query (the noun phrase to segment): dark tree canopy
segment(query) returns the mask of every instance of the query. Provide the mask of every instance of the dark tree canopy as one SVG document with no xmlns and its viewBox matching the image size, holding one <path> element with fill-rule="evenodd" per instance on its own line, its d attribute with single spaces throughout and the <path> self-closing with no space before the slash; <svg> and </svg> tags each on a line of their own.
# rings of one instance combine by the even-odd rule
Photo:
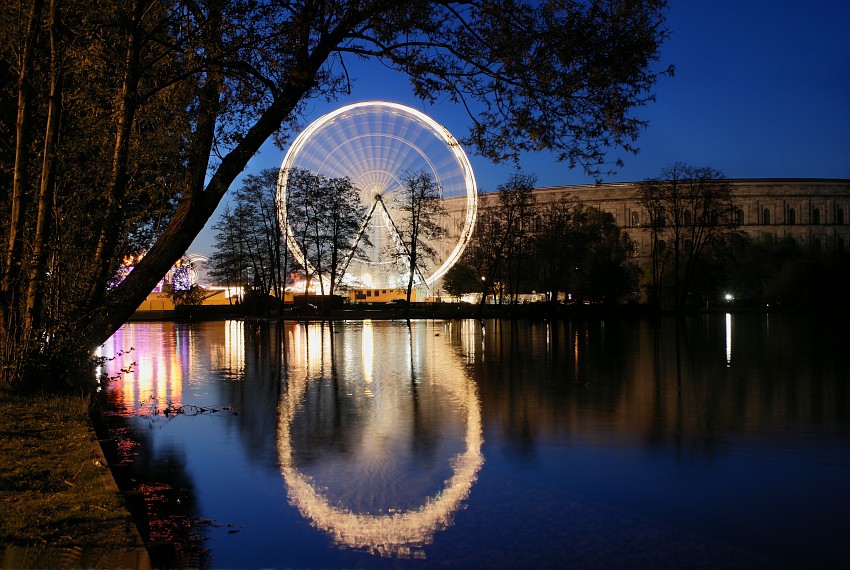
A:
<svg viewBox="0 0 850 570">
<path fill-rule="evenodd" d="M 651 300 L 656 304 L 661 304 L 663 289 L 671 289 L 674 307 L 678 311 L 687 301 L 704 254 L 713 246 L 723 242 L 735 226 L 730 198 L 731 186 L 722 173 L 710 167 L 697 167 L 682 163 L 675 163 L 663 169 L 659 177 L 642 181 L 639 187 L 639 203 L 649 211 L 651 236 Z M 665 281 L 673 281 L 668 287 Z"/>
<path fill-rule="evenodd" d="M 407 275 L 406 301 L 410 302 L 414 283 L 418 281 L 424 282 L 426 278 L 423 269 L 429 261 L 434 260 L 438 253 L 432 243 L 444 237 L 446 229 L 439 222 L 445 214 L 445 208 L 443 204 L 442 190 L 434 178 L 427 171 L 417 173 L 407 173 L 401 178 L 402 186 L 394 197 L 396 208 L 400 215 L 399 219 L 393 221 L 397 234 L 398 244 L 394 243 L 388 245 L 390 255 L 394 256 L 402 269 Z"/>
<path fill-rule="evenodd" d="M 426 102 L 448 98 L 469 110 L 473 126 L 464 141 L 495 161 L 514 158 L 523 150 L 551 149 L 571 165 L 600 176 L 612 148 L 630 150 L 643 125 L 635 111 L 652 100 L 652 86 L 667 70 L 653 68 L 666 33 L 663 16 L 665 1 L 615 0 L 469 1 L 323 0 L 264 1 L 256 0 L 128 0 L 118 3 L 71 0 L 24 0 L 4 3 L 0 9 L 0 123 L 6 143 L 0 149 L 0 220 L 0 307 L 3 384 L 65 371 L 70 354 L 87 354 L 121 326 L 165 273 L 184 253 L 250 159 L 271 135 L 283 145 L 297 130 L 312 99 L 333 100 L 357 88 L 347 65 L 356 58 L 370 58 L 409 76 L 413 92 Z M 125 254 L 146 252 L 133 271 L 117 284 L 113 278 Z"/>
</svg>

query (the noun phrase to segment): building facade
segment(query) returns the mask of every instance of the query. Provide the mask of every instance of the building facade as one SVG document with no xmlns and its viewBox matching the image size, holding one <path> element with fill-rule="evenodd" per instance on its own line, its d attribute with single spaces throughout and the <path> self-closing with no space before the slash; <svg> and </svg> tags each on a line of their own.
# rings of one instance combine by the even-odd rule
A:
<svg viewBox="0 0 850 570">
<path fill-rule="evenodd" d="M 727 179 L 731 187 L 729 208 L 739 230 L 754 238 L 768 240 L 779 240 L 789 236 L 811 251 L 850 253 L 850 179 Z M 535 189 L 534 194 L 538 203 L 556 200 L 569 195 L 578 202 L 611 214 L 620 228 L 635 241 L 638 261 L 648 256 L 650 249 L 649 214 L 639 203 L 638 183 L 608 183 L 610 184 L 562 186 Z M 448 227 L 453 228 L 462 223 L 465 204 L 458 198 L 445 200 L 450 221 Z M 495 192 L 480 195 L 479 209 L 498 206 L 498 196 Z"/>
</svg>

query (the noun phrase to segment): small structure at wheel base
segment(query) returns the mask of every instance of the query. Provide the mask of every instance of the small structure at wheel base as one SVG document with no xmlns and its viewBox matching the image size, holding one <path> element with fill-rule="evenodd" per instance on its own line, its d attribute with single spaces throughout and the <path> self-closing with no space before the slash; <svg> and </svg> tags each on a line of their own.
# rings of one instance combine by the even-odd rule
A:
<svg viewBox="0 0 850 570">
<path fill-rule="evenodd" d="M 407 290 L 403 289 L 353 289 L 348 291 L 348 301 L 353 304 L 362 303 L 386 303 L 397 299 L 402 300 L 406 300 Z M 411 302 L 416 302 L 416 291 L 414 287 L 411 293 Z"/>
</svg>

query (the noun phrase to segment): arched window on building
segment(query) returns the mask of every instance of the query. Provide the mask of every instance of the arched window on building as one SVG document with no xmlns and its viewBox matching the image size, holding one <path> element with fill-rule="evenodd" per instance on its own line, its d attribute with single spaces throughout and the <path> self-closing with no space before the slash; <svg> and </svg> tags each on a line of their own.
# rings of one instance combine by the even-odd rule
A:
<svg viewBox="0 0 850 570">
<path fill-rule="evenodd" d="M 838 236 L 836 240 L 836 252 L 839 253 L 843 254 L 845 251 L 845 244 L 844 239 L 840 236 Z"/>
<path fill-rule="evenodd" d="M 767 207 L 763 210 L 763 214 L 762 221 L 764 225 L 770 225 L 771 223 L 771 216 L 770 211 Z"/>
<path fill-rule="evenodd" d="M 735 208 L 734 217 L 735 224 L 740 226 L 744 224 L 744 212 L 742 208 L 738 207 Z"/>
<path fill-rule="evenodd" d="M 788 212 L 788 216 L 787 223 L 790 225 L 795 225 L 796 223 L 796 212 L 794 208 L 789 208 Z"/>
<path fill-rule="evenodd" d="M 640 217 L 639 212 L 632 212 L 631 215 L 631 226 L 634 227 L 639 227 L 640 223 Z"/>
<path fill-rule="evenodd" d="M 845 218 L 844 209 L 839 207 L 837 210 L 836 215 L 836 223 L 840 225 L 844 225 L 845 223 Z"/>
<path fill-rule="evenodd" d="M 686 210 L 684 213 L 683 218 L 683 222 L 684 226 L 691 226 L 692 224 L 692 217 L 691 212 Z"/>
<path fill-rule="evenodd" d="M 812 213 L 812 224 L 817 225 L 821 224 L 820 219 L 820 212 L 819 208 L 815 207 L 814 206 Z"/>
</svg>

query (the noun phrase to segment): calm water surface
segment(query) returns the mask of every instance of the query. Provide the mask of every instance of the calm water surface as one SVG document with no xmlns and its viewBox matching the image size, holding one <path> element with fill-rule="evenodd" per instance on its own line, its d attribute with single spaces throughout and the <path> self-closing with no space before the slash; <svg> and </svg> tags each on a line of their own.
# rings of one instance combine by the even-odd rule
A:
<svg viewBox="0 0 850 570">
<path fill-rule="evenodd" d="M 178 552 L 171 563 L 217 567 L 673 567 L 845 567 L 850 561 L 850 333 L 844 321 L 779 315 L 713 315 L 690 318 L 678 327 L 673 320 L 609 320 L 548 323 L 488 320 L 303 323 L 214 322 L 193 324 L 134 323 L 124 326 L 103 348 L 107 374 L 118 377 L 106 387 L 122 455 L 152 518 L 143 530 L 150 535 L 154 556 L 167 545 Z M 170 504 L 168 516 L 156 513 Z"/>
</svg>

